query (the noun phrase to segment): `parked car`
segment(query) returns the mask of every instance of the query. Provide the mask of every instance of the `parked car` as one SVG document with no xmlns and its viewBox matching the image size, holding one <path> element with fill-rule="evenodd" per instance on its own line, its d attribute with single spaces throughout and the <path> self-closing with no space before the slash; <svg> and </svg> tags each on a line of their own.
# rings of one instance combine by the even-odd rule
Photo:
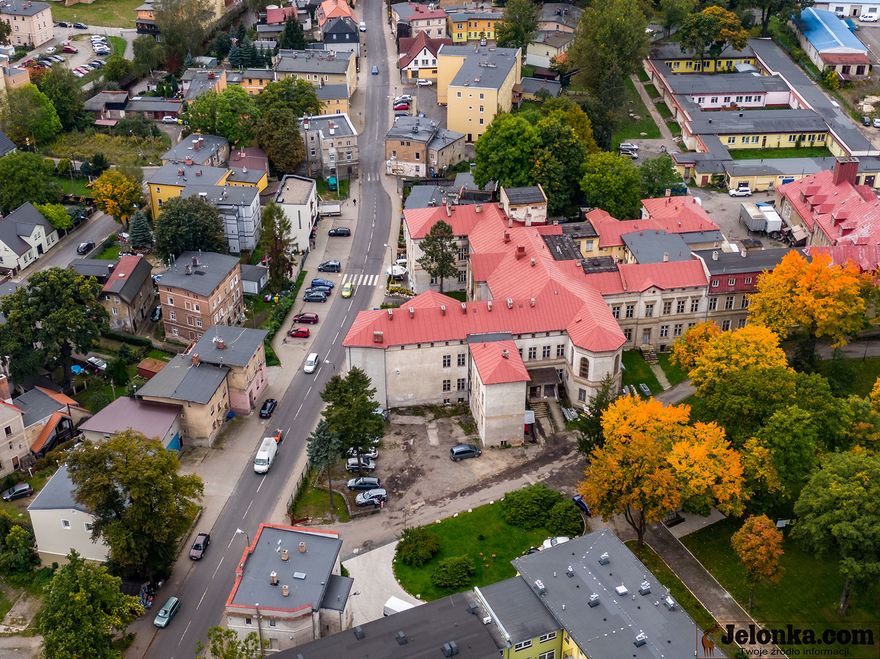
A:
<svg viewBox="0 0 880 659">
<path fill-rule="evenodd" d="M 351 232 L 350 228 L 346 227 L 336 227 L 328 230 L 328 236 L 333 237 L 346 237 L 351 236 Z"/>
<path fill-rule="evenodd" d="M 311 282 L 311 287 L 322 286 L 332 289 L 335 287 L 335 283 L 329 280 L 321 278 L 313 278 Z"/>
<path fill-rule="evenodd" d="M 410 110 L 410 105 L 407 103 L 397 103 L 392 107 L 396 111 L 406 111 Z"/>
<path fill-rule="evenodd" d="M 71 26 L 68 22 L 60 21 L 56 23 L 56 27 L 67 28 L 71 27 Z"/>
<path fill-rule="evenodd" d="M 50 46 L 43 52 L 47 55 L 51 55 L 55 53 L 57 49 L 53 46 Z"/>
<path fill-rule="evenodd" d="M 380 479 L 376 477 L 361 476 L 348 480 L 347 485 L 347 489 L 354 491 L 367 491 L 379 488 L 380 486 Z"/>
<path fill-rule="evenodd" d="M 74 23 L 73 24 L 73 28 L 78 29 L 88 29 L 88 26 L 80 22 L 76 22 Z"/>
<path fill-rule="evenodd" d="M 201 560 L 210 542 L 210 534 L 202 532 L 198 534 L 194 543 L 191 548 L 189 556 L 191 560 Z"/>
<path fill-rule="evenodd" d="M 360 454 L 362 458 L 368 458 L 374 460 L 378 458 L 378 449 L 374 446 L 361 452 Z M 358 454 L 356 450 L 353 448 L 348 450 L 348 456 L 351 457 L 356 458 Z"/>
<path fill-rule="evenodd" d="M 355 501 L 356 505 L 361 507 L 370 505 L 375 506 L 379 506 L 383 504 L 387 501 L 387 494 L 386 489 L 378 488 L 368 491 L 362 492 L 355 497 Z"/>
<path fill-rule="evenodd" d="M 303 302 L 316 302 L 323 303 L 327 301 L 327 296 L 325 293 L 318 291 L 306 291 L 303 297 Z"/>
<path fill-rule="evenodd" d="M 364 471 L 374 471 L 376 467 L 375 462 L 369 458 L 363 457 L 360 458 L 360 464 L 358 457 L 346 459 L 346 470 L 349 471 L 356 472 L 360 469 Z"/>
<path fill-rule="evenodd" d="M 359 31 L 362 32 L 366 32 L 367 30 L 366 23 L 363 21 L 362 20 L 359 24 Z"/>
<path fill-rule="evenodd" d="M 412 95 L 404 94 L 405 95 L 400 95 L 394 98 L 393 102 L 394 104 L 401 103 L 411 103 L 413 99 Z"/>
<path fill-rule="evenodd" d="M 317 268 L 317 272 L 333 272 L 337 273 L 341 272 L 341 263 L 335 260 L 331 260 L 320 263 Z"/>
<path fill-rule="evenodd" d="M 320 321 L 317 313 L 302 313 L 296 314 L 293 318 L 293 323 L 316 324 Z"/>
<path fill-rule="evenodd" d="M 431 86 L 433 85 L 433 81 L 429 79 L 424 79 L 420 78 L 416 81 L 417 86 L 424 87 Z"/>
<path fill-rule="evenodd" d="M 303 327 L 295 327 L 288 331 L 288 336 L 295 338 L 310 338 L 310 329 Z"/>
<path fill-rule="evenodd" d="M 154 624 L 156 627 L 163 628 L 167 627 L 180 608 L 180 600 L 176 597 L 170 597 L 158 612 L 154 619 Z"/>
<path fill-rule="evenodd" d="M 162 309 L 161 305 L 157 305 L 151 314 L 150 319 L 154 322 L 158 322 L 162 317 Z"/>
<path fill-rule="evenodd" d="M 869 127 L 873 124 L 870 117 L 866 116 L 862 116 L 861 118 L 861 122 L 864 126 Z"/>
<path fill-rule="evenodd" d="M 638 159 L 639 155 L 637 151 L 623 148 L 619 148 L 618 154 L 622 156 L 629 157 L 634 160 Z"/>
<path fill-rule="evenodd" d="M 880 128 L 880 117 L 876 118 L 874 118 L 872 124 L 873 122 L 873 127 L 878 128 Z"/>
<path fill-rule="evenodd" d="M 89 63 L 99 68 L 103 67 L 105 63 L 104 61 L 99 59 L 94 60 Z"/>
<path fill-rule="evenodd" d="M 277 406 L 277 400 L 273 398 L 269 398 L 264 401 L 259 412 L 259 418 L 263 418 L 267 419 L 271 417 Z"/>
<path fill-rule="evenodd" d="M 62 48 L 62 52 L 69 53 L 77 53 L 79 52 L 77 48 L 69 44 L 65 44 Z"/>
<path fill-rule="evenodd" d="M 171 124 L 175 124 L 177 123 L 177 119 L 175 117 L 168 115 L 166 115 L 161 118 L 162 123 Z"/>
<path fill-rule="evenodd" d="M 377 75 L 379 74 L 379 70 L 378 66 L 374 65 L 371 68 L 371 75 Z"/>
<path fill-rule="evenodd" d="M 317 369 L 320 363 L 320 358 L 318 354 L 313 352 L 309 354 L 303 364 L 303 371 L 308 374 L 314 373 Z"/>
<path fill-rule="evenodd" d="M 748 197 L 752 195 L 751 189 L 747 186 L 742 186 L 729 190 L 729 197 Z"/>
<path fill-rule="evenodd" d="M 306 289 L 304 294 L 317 293 L 321 293 L 328 297 L 329 297 L 333 290 L 325 286 L 315 286 Z"/>
<path fill-rule="evenodd" d="M 563 536 L 559 536 L 557 537 L 552 537 L 548 538 L 544 541 L 539 549 L 544 550 L 568 542 L 571 538 Z"/>
<path fill-rule="evenodd" d="M 589 506 L 580 494 L 577 494 L 571 497 L 572 502 L 588 517 L 591 517 L 591 510 Z"/>
<path fill-rule="evenodd" d="M 459 461 L 463 459 L 480 457 L 481 453 L 481 450 L 477 445 L 461 443 L 450 448 L 450 457 L 452 461 Z"/>
<path fill-rule="evenodd" d="M 77 255 L 83 255 L 87 254 L 95 248 L 95 243 L 91 241 L 86 241 L 79 244 L 77 248 Z"/>
<path fill-rule="evenodd" d="M 866 14 L 859 15 L 859 20 L 863 22 L 869 22 L 873 23 L 878 21 L 878 16 L 875 14 Z"/>
<path fill-rule="evenodd" d="M 350 281 L 344 283 L 341 292 L 341 298 L 349 298 L 353 296 L 354 290 L 354 284 Z"/>
<path fill-rule="evenodd" d="M 80 78 L 84 77 L 86 75 L 79 69 L 74 69 L 72 72 L 75 77 Z"/>
<path fill-rule="evenodd" d="M 629 150 L 638 151 L 639 147 L 636 143 L 624 142 L 618 145 L 618 149 L 625 149 Z"/>
<path fill-rule="evenodd" d="M 32 496 L 33 492 L 33 488 L 27 482 L 21 482 L 2 492 L 2 499 L 5 501 L 11 501 L 19 498 Z"/>
</svg>

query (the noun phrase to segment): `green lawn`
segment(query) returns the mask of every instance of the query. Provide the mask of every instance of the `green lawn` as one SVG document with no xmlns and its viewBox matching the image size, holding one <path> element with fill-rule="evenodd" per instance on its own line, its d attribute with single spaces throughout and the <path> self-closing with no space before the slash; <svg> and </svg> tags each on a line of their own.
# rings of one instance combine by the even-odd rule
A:
<svg viewBox="0 0 880 659">
<path fill-rule="evenodd" d="M 100 252 L 92 258 L 100 260 L 115 260 L 119 258 L 119 253 L 122 248 L 118 245 L 111 245 Z"/>
<path fill-rule="evenodd" d="M 621 142 L 633 139 L 655 139 L 660 137 L 659 129 L 642 102 L 631 79 L 627 78 L 624 82 L 626 95 L 621 114 L 620 122 L 612 134 L 612 147 L 616 148 Z M 637 119 L 630 117 L 630 113 L 639 118 Z"/>
<path fill-rule="evenodd" d="M 657 357 L 660 365 L 669 381 L 673 386 L 687 379 L 687 374 L 677 366 L 671 363 L 670 357 L 671 357 L 670 353 L 658 353 Z"/>
<path fill-rule="evenodd" d="M 660 95 L 655 86 L 651 83 L 643 83 L 643 86 L 648 95 L 652 100 L 658 98 Z"/>
<path fill-rule="evenodd" d="M 637 72 L 637 76 L 640 81 L 644 82 L 648 82 L 650 79 L 648 75 L 645 71 L 645 70 L 640 68 Z"/>
<path fill-rule="evenodd" d="M 674 136 L 681 134 L 681 128 L 677 122 L 672 120 L 666 122 L 667 127 Z"/>
<path fill-rule="evenodd" d="M 465 291 L 447 291 L 443 294 L 448 296 L 461 302 L 467 302 L 467 296 Z"/>
<path fill-rule="evenodd" d="M 77 4 L 67 7 L 59 2 L 52 2 L 52 16 L 55 21 L 81 22 L 91 25 L 114 27 L 134 28 L 135 22 L 135 8 L 144 2 L 140 0 L 96 0 L 91 4 Z"/>
<path fill-rule="evenodd" d="M 638 350 L 630 350 L 623 353 L 623 363 L 624 369 L 622 379 L 622 384 L 630 384 L 638 386 L 641 382 L 647 384 L 654 396 L 663 390 L 656 377 Z"/>
<path fill-rule="evenodd" d="M 110 44 L 113 55 L 118 55 L 124 57 L 127 44 L 126 40 L 124 38 L 116 36 L 109 36 L 108 41 Z"/>
<path fill-rule="evenodd" d="M 91 189 L 87 187 L 88 181 L 85 179 L 54 176 L 50 179 L 58 184 L 65 194 L 75 195 L 89 197 L 93 196 Z"/>
<path fill-rule="evenodd" d="M 78 160 L 89 159 L 99 152 L 103 154 L 111 164 L 141 166 L 161 164 L 161 156 L 170 146 L 169 138 L 164 134 L 160 137 L 144 138 L 89 132 L 64 133 L 45 149 L 45 155 Z"/>
<path fill-rule="evenodd" d="M 117 398 L 127 393 L 127 385 L 112 385 L 109 379 L 102 376 L 90 375 L 86 376 L 76 376 L 77 393 L 73 396 L 81 405 L 94 414 L 102 409 Z M 137 375 L 136 365 L 132 364 L 128 366 L 129 379 Z M 84 384 L 88 384 L 86 389 L 80 389 Z"/>
<path fill-rule="evenodd" d="M 833 557 L 820 559 L 805 551 L 795 542 L 786 538 L 783 560 L 784 573 L 781 581 L 775 585 L 759 585 L 755 592 L 753 615 L 759 622 L 808 626 L 818 631 L 827 627 L 872 624 L 876 627 L 877 613 L 880 608 L 880 587 L 875 582 L 872 587 L 854 594 L 847 618 L 839 618 L 836 611 L 843 581 L 838 572 L 838 561 Z M 730 538 L 742 523 L 738 520 L 728 518 L 681 539 L 685 545 L 735 598 L 744 607 L 748 602 L 748 588 L 744 571 L 730 545 Z M 869 650 L 850 645 L 848 657 L 876 657 L 876 646 Z"/>
<path fill-rule="evenodd" d="M 734 160 L 770 159 L 787 158 L 810 158 L 829 157 L 833 155 L 827 147 L 778 148 L 754 149 L 743 149 L 733 148 L 729 149 L 731 156 Z"/>
<path fill-rule="evenodd" d="M 661 100 L 656 102 L 655 106 L 658 112 L 665 121 L 672 120 L 673 116 L 672 112 L 669 108 L 666 103 Z"/>
<path fill-rule="evenodd" d="M 348 198 L 349 194 L 349 185 L 350 183 L 348 179 L 338 179 L 338 191 L 329 191 L 326 180 L 322 179 L 316 179 L 316 191 L 319 197 L 324 200 L 343 200 Z"/>
<path fill-rule="evenodd" d="M 307 484 L 299 493 L 294 503 L 294 507 L 291 513 L 291 520 L 301 520 L 307 518 L 314 520 L 320 520 L 325 523 L 335 521 L 329 518 L 328 512 L 330 500 L 327 490 Z M 336 521 L 344 523 L 350 520 L 348 510 L 341 494 L 334 492 L 333 497 L 334 511 L 333 515 Z M 339 487 L 341 483 L 336 483 L 334 487 Z M 325 479 L 322 484 L 326 483 Z"/>
<path fill-rule="evenodd" d="M 445 590 L 438 589 L 431 581 L 431 575 L 440 560 L 461 555 L 470 557 L 476 569 L 468 588 L 475 586 L 482 586 L 515 576 L 516 572 L 509 561 L 521 555 L 531 546 L 538 546 L 549 534 L 544 528 L 530 531 L 508 525 L 500 516 L 499 502 L 477 507 L 471 512 L 464 512 L 429 526 L 429 530 L 438 536 L 440 543 L 440 550 L 430 562 L 421 567 L 414 567 L 395 562 L 394 569 L 399 582 L 410 593 L 424 600 L 434 600 L 450 593 Z"/>
<path fill-rule="evenodd" d="M 863 360 L 859 358 L 852 359 L 848 359 L 851 369 L 851 378 L 848 383 L 846 394 L 853 394 L 861 396 L 866 396 L 871 390 L 875 382 L 880 375 L 880 357 L 869 357 Z M 819 371 L 826 375 L 832 361 L 828 360 L 819 361 Z"/>
</svg>

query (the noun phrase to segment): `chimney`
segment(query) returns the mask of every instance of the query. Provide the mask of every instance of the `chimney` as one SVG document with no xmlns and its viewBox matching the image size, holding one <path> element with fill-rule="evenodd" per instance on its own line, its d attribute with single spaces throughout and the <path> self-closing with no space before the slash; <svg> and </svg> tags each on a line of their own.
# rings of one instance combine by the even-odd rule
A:
<svg viewBox="0 0 880 659">
<path fill-rule="evenodd" d="M 530 260 L 530 263 L 531 267 L 535 267 L 536 264 L 536 260 L 533 256 Z"/>
<path fill-rule="evenodd" d="M 200 358 L 198 354 L 193 354 L 191 357 L 191 364 L 194 366 L 198 366 L 200 363 Z"/>
<path fill-rule="evenodd" d="M 491 312 L 493 307 L 493 303 L 492 300 L 488 300 L 490 301 L 487 301 L 487 310 Z"/>
<path fill-rule="evenodd" d="M 374 331 L 373 334 L 373 343 L 380 344 L 382 344 L 384 340 L 384 333 L 381 331 Z"/>
<path fill-rule="evenodd" d="M 414 315 L 415 311 L 414 307 L 408 307 L 408 311 L 410 319 L 414 318 Z"/>
<path fill-rule="evenodd" d="M 447 217 L 451 217 L 452 213 L 452 207 L 450 203 L 448 202 L 447 201 L 446 207 L 446 211 Z"/>
<path fill-rule="evenodd" d="M 225 349 L 225 341 L 221 338 L 217 338 L 215 345 L 218 350 L 222 350 Z"/>
<path fill-rule="evenodd" d="M 507 298 L 506 302 L 507 306 L 508 309 L 512 309 L 514 303 L 512 298 Z"/>
<path fill-rule="evenodd" d="M 526 253 L 526 249 L 524 245 L 518 245 L 516 249 L 516 254 L 515 252 L 516 259 L 520 259 L 524 257 Z"/>
<path fill-rule="evenodd" d="M 281 589 L 281 593 L 283 597 L 288 597 L 289 595 L 289 587 L 287 584 L 283 584 Z"/>
<path fill-rule="evenodd" d="M 387 311 L 388 315 L 388 319 L 389 321 L 393 321 L 394 314 L 393 313 L 393 309 L 389 308 Z"/>
<path fill-rule="evenodd" d="M 288 550 L 285 548 L 281 550 L 280 555 L 281 560 L 285 562 L 289 560 L 289 554 Z"/>
<path fill-rule="evenodd" d="M 859 161 L 856 157 L 837 157 L 833 172 L 833 177 L 832 181 L 835 186 L 845 182 L 849 183 L 854 185 L 857 178 Z"/>
<path fill-rule="evenodd" d="M 269 577 L 269 581 L 270 585 L 274 586 L 278 585 L 278 579 L 277 572 L 273 571 L 271 571 Z"/>
<path fill-rule="evenodd" d="M 503 234 L 503 241 L 504 243 L 508 243 L 511 241 L 511 237 L 509 231 L 505 231 Z"/>
<path fill-rule="evenodd" d="M 503 359 L 509 359 L 509 351 L 506 349 L 502 349 L 501 354 Z"/>
<path fill-rule="evenodd" d="M 196 268 L 199 264 L 197 255 L 193 255 L 195 256 L 192 256 L 192 265 Z"/>
<path fill-rule="evenodd" d="M 531 307 L 535 307 L 536 305 L 536 299 L 533 297 L 531 297 L 529 303 Z"/>
<path fill-rule="evenodd" d="M 306 553 L 306 543 L 304 542 L 299 542 L 298 547 L 299 554 L 300 553 Z"/>
<path fill-rule="evenodd" d="M 440 305 L 440 311 L 442 316 L 445 316 L 446 314 L 446 306 L 444 305 Z"/>
<path fill-rule="evenodd" d="M 465 302 L 463 302 L 460 304 L 461 312 L 466 314 L 467 312 L 467 306 Z"/>
<path fill-rule="evenodd" d="M 480 204 L 476 204 L 474 208 L 475 213 L 481 213 L 482 211 L 482 205 Z"/>
<path fill-rule="evenodd" d="M 202 176 L 202 172 L 203 173 L 201 169 L 200 169 L 196 171 L 195 175 L 198 176 Z"/>
<path fill-rule="evenodd" d="M 664 252 L 663 254 L 663 258 L 662 259 L 664 263 L 669 262 L 669 254 L 668 252 Z"/>
<path fill-rule="evenodd" d="M 0 374 L 0 399 L 6 402 L 11 403 L 12 398 L 11 394 L 11 390 L 8 377 L 6 375 Z"/>
<path fill-rule="evenodd" d="M 185 159 L 185 163 L 188 167 L 189 166 L 193 165 L 193 161 L 192 158 L 187 158 Z"/>
<path fill-rule="evenodd" d="M 671 190 L 670 188 L 666 188 L 664 192 L 664 196 L 668 199 L 671 195 Z"/>
</svg>

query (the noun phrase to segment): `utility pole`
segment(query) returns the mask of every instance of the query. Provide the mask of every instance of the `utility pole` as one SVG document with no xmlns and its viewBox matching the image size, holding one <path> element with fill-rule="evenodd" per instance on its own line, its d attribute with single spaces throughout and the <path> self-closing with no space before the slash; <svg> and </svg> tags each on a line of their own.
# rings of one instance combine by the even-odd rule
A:
<svg viewBox="0 0 880 659">
<path fill-rule="evenodd" d="M 264 657 L 264 645 L 261 630 L 261 615 L 259 609 L 259 603 L 256 603 L 255 606 L 256 611 L 257 627 L 258 635 L 260 650 L 260 658 Z"/>
</svg>

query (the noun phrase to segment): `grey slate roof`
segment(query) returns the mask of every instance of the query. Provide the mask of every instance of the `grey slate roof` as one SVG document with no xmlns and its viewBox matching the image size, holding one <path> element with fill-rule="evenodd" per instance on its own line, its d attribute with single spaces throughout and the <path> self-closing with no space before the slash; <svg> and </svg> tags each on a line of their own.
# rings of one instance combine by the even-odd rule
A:
<svg viewBox="0 0 880 659">
<path fill-rule="evenodd" d="M 434 185 L 414 185 L 411 189 L 410 193 L 405 202 L 404 209 L 423 208 L 427 208 L 433 206 L 440 206 L 443 194 L 451 192 L 451 188 L 447 188 Z"/>
<path fill-rule="evenodd" d="M 158 397 L 202 404 L 206 404 L 225 380 L 229 368 L 206 363 L 193 365 L 191 355 L 178 354 L 167 365 L 149 380 L 137 391 L 137 395 L 143 397 Z"/>
<path fill-rule="evenodd" d="M 169 114 L 176 114 L 182 111 L 182 102 L 177 100 L 147 97 L 135 97 L 130 100 L 126 107 L 126 112 L 151 112 L 155 113 L 162 112 Z"/>
<path fill-rule="evenodd" d="M 163 274 L 160 284 L 161 288 L 170 287 L 183 289 L 206 297 L 220 285 L 230 272 L 238 266 L 238 259 L 232 256 L 208 252 L 184 252 L 176 260 Z M 192 274 L 186 275 L 186 268 L 191 266 Z M 197 258 L 197 265 L 192 261 Z"/>
<path fill-rule="evenodd" d="M 345 37 L 353 37 L 352 41 L 359 41 L 359 27 L 350 17 L 344 16 L 342 17 L 334 17 L 327 20 L 322 28 L 322 32 L 325 36 L 325 44 L 328 40 L 327 35 L 335 35 L 344 38 L 335 41 L 346 41 Z"/>
<path fill-rule="evenodd" d="M 546 44 L 552 47 L 558 48 L 566 45 L 570 43 L 574 40 L 574 33 L 551 31 L 537 31 L 530 43 L 542 44 Z M 560 18 L 555 16 L 554 20 Z"/>
<path fill-rule="evenodd" d="M 671 611 L 662 603 L 668 591 L 658 580 L 612 532 L 607 530 L 591 533 L 550 549 L 514 559 L 512 563 L 529 586 L 536 590 L 538 580 L 544 585 L 544 593 L 539 595 L 542 604 L 587 656 L 601 658 L 628 657 L 635 654 L 642 659 L 657 659 L 694 656 L 694 639 L 699 636 L 697 625 L 678 604 Z M 647 636 L 647 643 L 636 649 L 633 642 L 641 631 Z M 598 606 L 591 607 L 584 604 L 593 592 L 598 595 Z M 644 596 L 638 592 L 644 579 L 650 584 L 650 593 Z M 599 564 L 600 557 L 607 552 L 610 562 L 606 565 Z M 627 589 L 621 596 L 614 590 L 622 585 Z M 572 566 L 572 577 L 565 572 Z M 724 657 L 723 653 L 716 647 L 718 655 Z"/>
<path fill-rule="evenodd" d="M 163 154 L 162 161 L 184 161 L 188 158 L 195 160 L 204 161 L 211 155 L 219 152 L 223 150 L 228 150 L 229 144 L 225 138 L 213 135 L 206 135 L 193 133 L 193 134 L 183 139 Z M 193 147 L 192 140 L 195 138 L 200 138 L 204 140 L 204 144 L 197 150 Z"/>
<path fill-rule="evenodd" d="M 748 93 L 784 92 L 789 91 L 789 86 L 780 76 L 768 76 L 749 73 L 699 74 L 681 74 L 671 73 L 667 75 L 664 70 L 664 76 L 674 94 L 719 94 L 730 95 Z"/>
<path fill-rule="evenodd" d="M 520 82 L 522 93 L 536 95 L 539 91 L 544 90 L 552 97 L 558 97 L 561 92 L 561 83 L 557 81 L 531 77 L 524 77 Z"/>
<path fill-rule="evenodd" d="M 255 168 L 249 169 L 245 167 L 230 167 L 230 174 L 227 181 L 244 182 L 255 184 L 268 173 L 264 170 Z M 256 190 L 256 188 L 251 186 L 229 186 L 232 187 L 247 187 Z"/>
<path fill-rule="evenodd" d="M 224 168 L 214 167 L 203 165 L 187 165 L 170 162 L 149 174 L 146 183 L 161 185 L 171 185 L 185 187 L 190 184 L 199 182 L 209 185 L 221 180 L 228 171 Z M 200 176 L 196 172 L 201 172 Z"/>
<path fill-rule="evenodd" d="M 202 362 L 224 366 L 245 366 L 261 346 L 268 333 L 264 330 L 238 327 L 223 325 L 213 325 L 206 330 L 204 334 L 195 345 L 190 354 L 197 354 Z M 224 345 L 222 349 L 218 347 L 217 340 L 222 340 Z"/>
<path fill-rule="evenodd" d="M 0 220 L 0 240 L 8 247 L 19 256 L 31 249 L 30 245 L 19 236 L 31 234 L 35 226 L 43 226 L 47 235 L 55 231 L 49 222 L 30 202 L 26 202 Z"/>
<path fill-rule="evenodd" d="M 341 84 L 327 84 L 315 88 L 315 90 L 318 100 L 325 100 L 348 99 L 349 95 L 347 85 L 339 83 Z"/>
<path fill-rule="evenodd" d="M 516 63 L 520 50 L 515 48 L 495 48 L 491 50 L 487 47 L 459 46 L 451 46 L 444 43 L 438 52 L 438 57 L 443 54 L 462 55 L 466 58 L 451 82 L 450 86 L 464 86 L 467 82 L 469 87 L 498 89 Z"/>
<path fill-rule="evenodd" d="M 539 22 L 549 22 L 553 21 L 561 23 L 573 28 L 575 28 L 584 10 L 568 3 L 546 3 L 541 6 L 539 14 Z"/>
<path fill-rule="evenodd" d="M 464 139 L 465 135 L 461 133 L 444 128 L 438 128 L 436 133 L 428 144 L 428 148 L 431 150 L 441 150 L 458 141 Z"/>
<path fill-rule="evenodd" d="M 679 235 L 656 230 L 647 230 L 622 235 L 621 237 L 624 243 L 639 264 L 659 263 L 665 261 L 686 261 L 691 260 L 691 253 L 684 239 Z"/>
<path fill-rule="evenodd" d="M 503 627 L 510 636 L 510 642 L 514 644 L 560 629 L 559 625 L 549 613 L 533 590 L 521 577 L 517 576 L 475 590 Z"/>
<path fill-rule="evenodd" d="M 74 487 L 66 464 L 62 464 L 52 476 L 28 506 L 28 510 L 75 510 L 86 513 L 90 512 L 83 505 L 76 502 L 73 495 Z"/>
<path fill-rule="evenodd" d="M 23 411 L 22 420 L 26 428 L 48 417 L 55 412 L 66 408 L 66 406 L 60 403 L 36 387 L 13 399 L 13 404 Z"/>
<path fill-rule="evenodd" d="M 523 187 L 518 187 L 504 188 L 504 191 L 510 203 L 516 205 L 530 203 L 544 203 L 546 198 L 541 190 L 538 186 L 525 186 Z"/>
<path fill-rule="evenodd" d="M 140 433 L 149 438 L 163 438 L 175 421 L 181 414 L 181 408 L 175 405 L 140 400 L 126 396 L 121 396 L 79 426 L 81 430 L 108 434 L 112 434 L 130 429 Z"/>
<path fill-rule="evenodd" d="M 354 582 L 353 578 L 331 574 L 327 583 L 327 587 L 319 608 L 340 611 L 344 611 L 346 604 Z"/>
<path fill-rule="evenodd" d="M 241 269 L 241 277 L 243 281 L 249 281 L 259 283 L 262 279 L 268 275 L 268 267 L 259 265 L 242 264 L 240 267 Z"/>
<path fill-rule="evenodd" d="M 338 51 L 310 50 L 300 51 L 283 49 L 278 52 L 275 70 L 284 73 L 301 73 L 344 74 L 347 70 L 354 53 L 347 51 Z"/>
<path fill-rule="evenodd" d="M 703 112 L 689 123 L 694 134 L 753 134 L 770 133 L 813 132 L 818 133 L 827 131 L 827 124 L 816 111 L 804 109 L 782 109 L 778 110 L 743 111 L 741 112 L 729 111 Z"/>
<path fill-rule="evenodd" d="M 719 250 L 700 250 L 693 253 L 703 259 L 710 274 L 715 275 L 760 272 L 772 270 L 792 248 L 778 248 L 746 251 L 744 258 L 742 252 L 723 252 Z"/>
<path fill-rule="evenodd" d="M 4 156 L 16 150 L 17 147 L 7 135 L 0 130 L 0 157 Z"/>
<path fill-rule="evenodd" d="M 33 16 L 49 8 L 49 4 L 42 2 L 26 0 L 7 0 L 2 4 L 0 4 L 0 14 L 4 15 L 27 16 Z"/>
<path fill-rule="evenodd" d="M 103 284 L 108 278 L 112 271 L 110 266 L 115 267 L 117 261 L 113 260 L 93 259 L 75 259 L 70 263 L 68 267 L 78 274 L 85 277 L 93 277 Z"/>
<path fill-rule="evenodd" d="M 241 206 L 250 207 L 259 193 L 255 187 L 249 186 L 230 186 L 195 184 L 189 184 L 181 191 L 181 198 L 200 196 L 214 206 Z M 263 172 L 256 171 L 258 176 L 262 176 Z"/>
</svg>

